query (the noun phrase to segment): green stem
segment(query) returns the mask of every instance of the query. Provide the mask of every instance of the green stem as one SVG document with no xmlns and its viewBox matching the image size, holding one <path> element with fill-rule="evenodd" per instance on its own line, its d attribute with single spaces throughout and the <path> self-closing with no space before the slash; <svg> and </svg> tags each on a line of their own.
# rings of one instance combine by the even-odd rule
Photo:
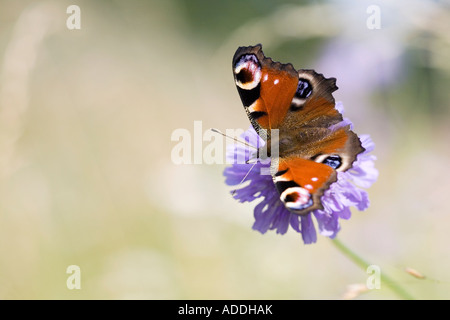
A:
<svg viewBox="0 0 450 320">
<path fill-rule="evenodd" d="M 346 256 L 353 262 L 365 271 L 366 271 L 370 264 L 346 246 L 338 239 L 333 239 L 332 242 L 335 246 L 337 248 Z M 414 300 L 414 298 L 400 286 L 395 282 L 388 276 L 382 272 L 381 277 L 381 282 L 383 283 L 399 296 L 403 299 L 410 300 Z"/>
</svg>

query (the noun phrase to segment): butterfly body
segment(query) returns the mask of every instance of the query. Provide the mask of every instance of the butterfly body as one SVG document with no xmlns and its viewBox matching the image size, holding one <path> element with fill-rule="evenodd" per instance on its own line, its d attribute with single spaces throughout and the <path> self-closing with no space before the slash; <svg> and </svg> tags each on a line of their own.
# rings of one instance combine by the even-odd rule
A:
<svg viewBox="0 0 450 320">
<path fill-rule="evenodd" d="M 266 141 L 264 154 L 268 154 L 272 159 L 273 180 L 280 195 L 280 199 L 291 212 L 302 215 L 318 209 L 323 209 L 320 197 L 337 178 L 337 172 L 349 170 L 359 153 L 364 151 L 359 139 L 335 107 L 335 101 L 332 94 L 337 89 L 335 78 L 328 79 L 312 70 L 303 69 L 297 70 L 290 64 L 275 62 L 263 54 L 261 45 L 238 48 L 233 58 L 233 73 L 237 89 L 249 119 L 258 134 Z M 278 154 L 272 154 L 271 145 L 277 144 Z"/>
</svg>

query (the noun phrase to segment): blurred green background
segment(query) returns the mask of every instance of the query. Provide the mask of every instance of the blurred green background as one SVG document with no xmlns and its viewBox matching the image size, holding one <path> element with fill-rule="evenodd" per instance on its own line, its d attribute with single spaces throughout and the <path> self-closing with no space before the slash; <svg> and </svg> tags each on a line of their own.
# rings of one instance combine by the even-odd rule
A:
<svg viewBox="0 0 450 320">
<path fill-rule="evenodd" d="M 209 127 L 247 129 L 249 124 L 232 79 L 231 59 L 238 46 L 262 43 L 266 55 L 283 62 L 292 62 L 296 68 L 313 68 L 327 77 L 337 77 L 336 100 L 343 102 L 358 134 L 369 133 L 375 142 L 379 179 L 369 191 L 371 206 L 365 213 L 354 210 L 352 220 L 342 222 L 339 238 L 419 299 L 450 299 L 450 205 L 449 201 L 450 183 L 450 109 L 450 6 L 448 1 L 325 1 L 202 1 L 198 0 L 130 1 L 14 1 L 0 0 L 0 299 L 342 299 L 351 284 L 365 283 L 368 275 L 337 251 L 328 238 L 319 235 L 317 244 L 305 245 L 292 228 L 284 237 L 270 232 L 264 235 L 252 230 L 254 204 L 241 204 L 231 198 L 222 174 L 225 164 L 176 165 L 171 161 L 172 132 L 181 127 L 193 132 L 194 120 L 201 120 L 205 132 Z M 69 290 L 66 285 L 68 265 L 78 265 L 81 270 L 81 290 Z M 81 8 L 81 30 L 67 29 L 67 7 L 74 4 Z M 398 299 L 385 285 L 379 290 L 371 290 L 356 299 Z M 368 29 L 369 5 L 379 6 L 381 17 L 381 29 Z M 405 267 L 413 267 L 429 277 L 419 281 L 403 271 Z"/>
</svg>

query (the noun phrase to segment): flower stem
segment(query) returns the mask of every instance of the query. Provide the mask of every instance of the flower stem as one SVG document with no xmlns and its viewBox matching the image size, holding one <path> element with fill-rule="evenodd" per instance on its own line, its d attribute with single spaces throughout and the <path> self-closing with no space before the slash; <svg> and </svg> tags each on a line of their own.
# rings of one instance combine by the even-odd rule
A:
<svg viewBox="0 0 450 320">
<path fill-rule="evenodd" d="M 366 271 L 370 264 L 346 246 L 339 240 L 335 238 L 331 241 L 335 246 L 337 248 L 346 256 L 353 262 L 365 271 Z M 410 300 L 414 300 L 414 298 L 400 286 L 384 273 L 379 276 L 381 276 L 381 282 L 391 289 L 396 294 L 403 299 Z"/>
</svg>

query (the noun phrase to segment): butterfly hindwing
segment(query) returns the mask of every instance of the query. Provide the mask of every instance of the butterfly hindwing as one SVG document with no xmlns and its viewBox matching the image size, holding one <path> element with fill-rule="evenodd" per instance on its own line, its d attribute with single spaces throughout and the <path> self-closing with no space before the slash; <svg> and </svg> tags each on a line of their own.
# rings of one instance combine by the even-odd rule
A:
<svg viewBox="0 0 450 320">
<path fill-rule="evenodd" d="M 273 176 L 274 183 L 280 195 L 280 199 L 290 211 L 300 215 L 305 214 L 311 211 L 323 208 L 320 199 L 325 190 L 329 188 L 330 184 L 337 180 L 337 173 L 331 166 L 298 157 L 273 159 L 272 164 L 275 168 L 276 173 Z"/>
</svg>

